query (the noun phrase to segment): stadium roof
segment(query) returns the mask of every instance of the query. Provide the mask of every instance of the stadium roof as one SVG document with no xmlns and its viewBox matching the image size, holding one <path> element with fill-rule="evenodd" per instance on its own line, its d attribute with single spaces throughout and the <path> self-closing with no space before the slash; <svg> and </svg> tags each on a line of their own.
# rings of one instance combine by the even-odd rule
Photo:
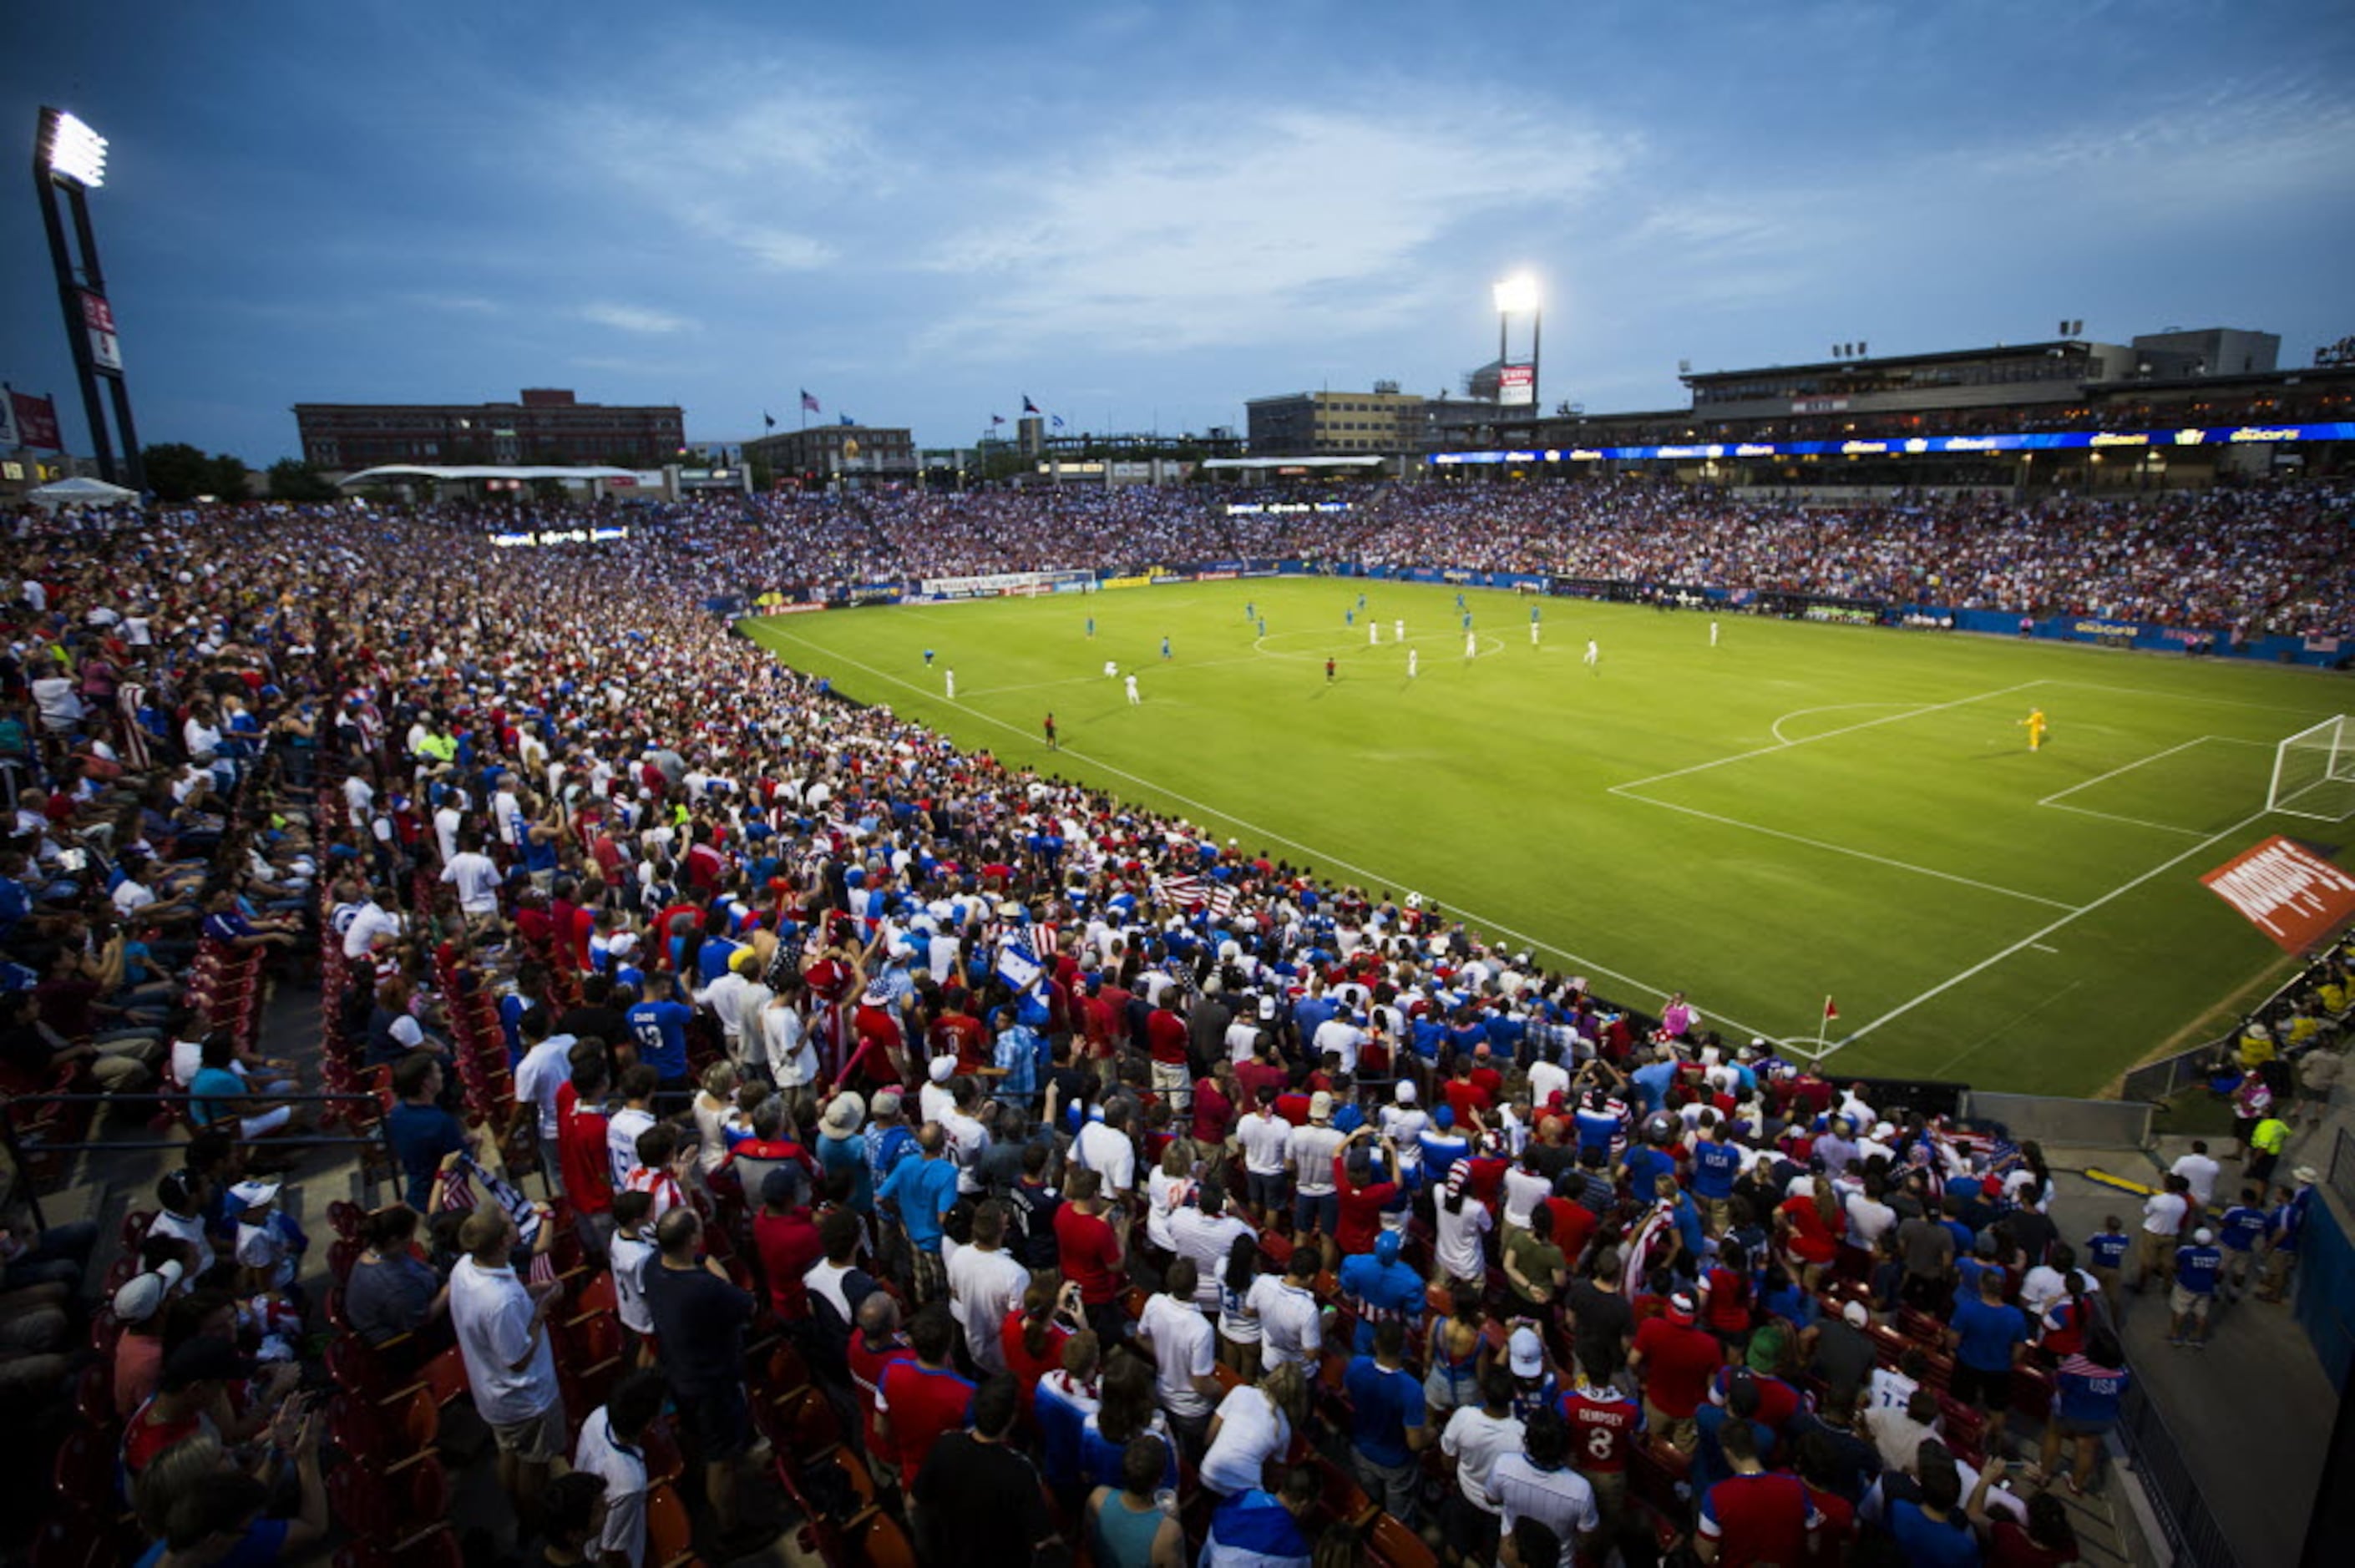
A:
<svg viewBox="0 0 2355 1568">
<path fill-rule="evenodd" d="M 1380 455 L 1359 456 L 1311 456 L 1249 458 L 1216 458 L 1205 460 L 1201 466 L 1207 469 L 1267 469 L 1295 467 L 1321 468 L 1344 468 L 1375 466 L 1387 461 Z"/>
<path fill-rule="evenodd" d="M 608 466 L 551 466 L 432 465 L 391 464 L 369 468 L 346 476 L 337 482 L 344 486 L 391 479 L 418 478 L 462 481 L 503 480 L 591 480 L 636 479 L 636 471 Z"/>
</svg>

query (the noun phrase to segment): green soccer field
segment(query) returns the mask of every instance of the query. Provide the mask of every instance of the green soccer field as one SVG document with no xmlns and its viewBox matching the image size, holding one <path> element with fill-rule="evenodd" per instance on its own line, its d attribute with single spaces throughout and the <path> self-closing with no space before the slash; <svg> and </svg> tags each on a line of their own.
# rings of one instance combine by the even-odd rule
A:
<svg viewBox="0 0 2355 1568">
<path fill-rule="evenodd" d="M 2090 1095 L 2135 1062 L 2268 986 L 2286 960 L 2197 876 L 2274 832 L 2343 844 L 2336 825 L 2264 812 L 2275 741 L 2355 705 L 2355 686 L 2332 674 L 1984 638 L 1721 617 L 1714 648 L 1709 615 L 1466 591 L 1477 656 L 1467 657 L 1455 588 L 1327 579 L 1256 580 L 786 617 L 745 625 L 785 662 L 1006 759 L 1089 781 L 1343 881 L 1433 899 L 1482 930 L 1591 978 L 1598 992 L 1647 1007 L 1683 988 L 1715 1027 L 1833 1051 L 1840 1070 L 1963 1078 L 1987 1088 Z M 2020 722 L 2034 706 L 2050 716 L 2051 737 L 2032 754 Z M 1105 661 L 1140 677 L 1135 706 Z M 1051 709 L 1063 747 L 1047 753 L 1040 726 Z"/>
</svg>

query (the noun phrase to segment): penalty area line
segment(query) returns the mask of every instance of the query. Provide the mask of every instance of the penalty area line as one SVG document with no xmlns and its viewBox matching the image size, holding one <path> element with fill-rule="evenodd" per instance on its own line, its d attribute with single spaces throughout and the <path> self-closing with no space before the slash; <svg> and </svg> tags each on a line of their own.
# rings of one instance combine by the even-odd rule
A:
<svg viewBox="0 0 2355 1568">
<path fill-rule="evenodd" d="M 2171 858 L 1932 988 L 1867 1023 L 1828 1048 L 1823 1054 L 1827 1057 L 1854 1044 L 1937 997 L 1983 973 L 2020 952 L 2039 946 L 2044 939 L 2085 915 L 2097 910 L 2161 875 L 2218 842 L 2247 830 L 2270 813 L 2260 810 L 2189 847 Z"/>
</svg>

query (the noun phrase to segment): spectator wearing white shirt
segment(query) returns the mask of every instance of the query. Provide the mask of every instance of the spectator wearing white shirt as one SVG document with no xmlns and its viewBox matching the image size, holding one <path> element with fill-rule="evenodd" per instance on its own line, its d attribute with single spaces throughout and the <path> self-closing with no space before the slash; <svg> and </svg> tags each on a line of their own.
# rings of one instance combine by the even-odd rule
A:
<svg viewBox="0 0 2355 1568">
<path fill-rule="evenodd" d="M 517 1237 L 515 1223 L 497 1204 L 476 1207 L 461 1227 L 459 1243 L 467 1254 L 453 1268 L 450 1282 L 450 1312 L 475 1408 L 496 1435 L 500 1480 L 522 1517 L 536 1517 L 550 1465 L 565 1452 L 567 1428 L 545 1319 L 559 1287 L 554 1282 L 538 1288 L 527 1288 L 510 1261 Z M 552 1237 L 552 1226 L 541 1225 L 541 1238 Z"/>
<path fill-rule="evenodd" d="M 1316 1368 L 1322 1349 L 1321 1309 L 1311 1287 L 1320 1266 L 1314 1248 L 1295 1246 L 1284 1276 L 1263 1275 L 1251 1285 L 1248 1300 L 1260 1323 L 1262 1363 L 1267 1368 L 1296 1363 L 1307 1371 Z"/>
<path fill-rule="evenodd" d="M 2195 1208 L 2204 1211 L 2212 1205 L 2215 1183 L 2221 1170 L 2220 1164 L 2209 1153 L 2205 1140 L 2194 1139 L 2188 1152 L 2178 1159 L 2170 1168 L 2170 1173 L 2183 1177 L 2188 1184 L 2190 1197 Z"/>
<path fill-rule="evenodd" d="M 1243 1150 L 1248 1204 L 1255 1224 L 1264 1227 L 1282 1208 L 1285 1195 L 1285 1174 L 1289 1166 L 1290 1124 L 1274 1112 L 1275 1091 L 1264 1086 L 1258 1092 L 1256 1108 L 1244 1114 L 1237 1122 L 1236 1136 Z"/>
<path fill-rule="evenodd" d="M 1484 1563 L 1493 1560 L 1501 1520 L 1502 1506 L 1488 1497 L 1488 1485 L 1497 1459 L 1523 1452 L 1524 1423 L 1512 1414 L 1513 1383 L 1508 1370 L 1492 1364 L 1480 1380 L 1480 1403 L 1456 1405 L 1440 1436 L 1441 1451 L 1455 1463 L 1457 1490 L 1444 1502 L 1440 1517 L 1444 1538 L 1458 1546 L 1466 1561 Z"/>
<path fill-rule="evenodd" d="M 1102 1119 L 1090 1118 L 1073 1143 L 1072 1158 L 1083 1168 L 1097 1171 L 1108 1199 L 1134 1192 L 1136 1185 L 1135 1150 L 1128 1130 L 1135 1115 L 1130 1102 L 1120 1102 L 1103 1114 Z"/>
<path fill-rule="evenodd" d="M 649 1478 L 644 1443 L 646 1427 L 661 1411 L 667 1389 L 660 1371 L 642 1367 L 621 1379 L 614 1386 L 605 1405 L 592 1412 L 582 1425 L 573 1456 L 572 1469 L 602 1479 L 605 1510 L 602 1525 L 593 1542 L 595 1563 L 608 1563 L 618 1558 L 631 1568 L 643 1568 L 646 1547 L 645 1510 Z"/>
<path fill-rule="evenodd" d="M 963 1329 L 969 1354 L 983 1374 L 1009 1372 L 1004 1351 L 1002 1331 L 1007 1317 L 1020 1305 L 1032 1278 L 1028 1269 L 1002 1248 L 1007 1217 L 1005 1204 L 992 1199 L 979 1204 L 973 1214 L 968 1245 L 959 1248 L 946 1266 L 953 1310 Z"/>
<path fill-rule="evenodd" d="M 558 1146 L 559 1125 L 558 1092 L 570 1080 L 570 1053 L 577 1039 L 570 1033 L 550 1033 L 546 1010 L 536 1004 L 527 1008 L 518 1022 L 518 1032 L 527 1046 L 513 1073 L 512 1091 L 517 1108 L 516 1126 L 527 1115 L 537 1111 L 536 1130 L 545 1173 L 553 1190 L 560 1190 L 560 1163 Z"/>
<path fill-rule="evenodd" d="M 1222 1388 L 1214 1373 L 1216 1360 L 1215 1336 L 1210 1322 L 1192 1301 L 1199 1276 L 1191 1258 L 1179 1257 L 1165 1273 L 1165 1290 L 1147 1300 L 1135 1326 L 1137 1342 L 1156 1359 L 1159 1401 L 1188 1464 L 1198 1462 L 1203 1455 L 1214 1406 Z"/>
<path fill-rule="evenodd" d="M 1305 1417 L 1307 1404 L 1306 1382 L 1299 1367 L 1288 1364 L 1269 1369 L 1257 1383 L 1239 1385 L 1226 1393 L 1211 1417 L 1197 1477 L 1203 1488 L 1221 1497 L 1231 1497 L 1259 1487 L 1265 1463 L 1288 1452 L 1294 1431 Z"/>
<path fill-rule="evenodd" d="M 483 853 L 479 835 L 470 832 L 461 836 L 458 852 L 445 862 L 440 880 L 455 887 L 460 910 L 472 929 L 496 919 L 500 912 L 499 893 L 502 879 L 496 864 Z"/>
</svg>

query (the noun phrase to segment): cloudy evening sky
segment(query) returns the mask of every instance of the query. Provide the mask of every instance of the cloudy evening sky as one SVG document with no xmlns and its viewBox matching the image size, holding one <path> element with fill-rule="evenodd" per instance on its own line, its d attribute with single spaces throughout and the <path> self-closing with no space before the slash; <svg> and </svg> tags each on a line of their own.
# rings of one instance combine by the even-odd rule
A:
<svg viewBox="0 0 2355 1568">
<path fill-rule="evenodd" d="M 0 63 L 0 151 L 28 155 L 37 104 L 69 107 L 112 139 L 112 170 L 94 208 L 144 440 L 186 440 L 263 463 L 294 450 L 294 401 L 479 401 L 557 385 L 594 401 L 683 403 L 694 439 L 754 435 L 763 408 L 791 423 L 798 387 L 867 422 L 911 424 L 924 444 L 967 442 L 1028 393 L 1078 430 L 1240 425 L 1247 397 L 1391 378 L 1429 394 L 1494 354 L 1489 281 L 1528 266 L 1548 288 L 1543 397 L 1602 410 L 1675 406 L 1680 357 L 1704 369 L 1815 358 L 1843 338 L 1891 354 L 2038 338 L 2073 315 L 2097 338 L 2220 323 L 2279 332 L 2287 362 L 2355 329 L 2355 9 L 2341 0 L 1992 0 L 1910 5 L 1582 0 L 1506 7 L 1283 0 L 1154 5 L 447 4 L 441 0 L 81 0 L 20 18 Z M 87 450 L 37 214 L 21 172 L 0 202 L 0 376 L 58 396 L 72 443 Z"/>
</svg>

